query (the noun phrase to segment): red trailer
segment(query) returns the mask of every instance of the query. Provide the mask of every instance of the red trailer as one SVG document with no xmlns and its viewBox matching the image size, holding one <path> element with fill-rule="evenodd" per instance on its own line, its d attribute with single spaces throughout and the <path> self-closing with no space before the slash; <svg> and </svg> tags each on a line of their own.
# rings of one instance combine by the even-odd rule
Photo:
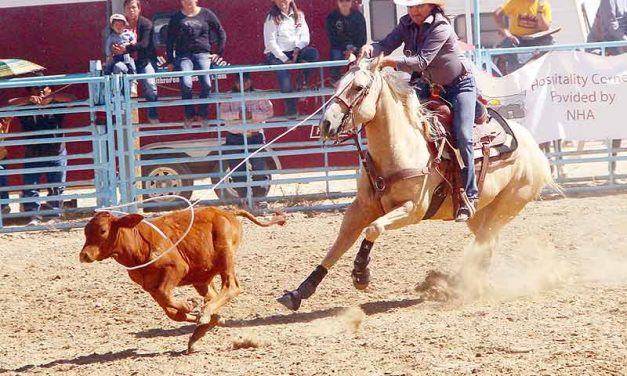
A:
<svg viewBox="0 0 627 376">
<path fill-rule="evenodd" d="M 103 33 L 108 23 L 110 13 L 121 12 L 123 0 L 1 0 L 0 5 L 0 19 L 9 20 L 10 32 L 0 33 L 0 51 L 12 58 L 23 58 L 45 66 L 47 75 L 88 72 L 90 60 L 103 60 Z M 199 5 L 211 9 L 219 18 L 227 34 L 227 40 L 223 59 L 229 65 L 247 65 L 264 64 L 263 22 L 271 4 L 271 0 L 199 0 Z M 320 51 L 321 59 L 328 59 L 329 46 L 324 27 L 325 18 L 335 5 L 335 0 L 300 0 L 297 4 L 304 13 L 311 32 L 311 44 Z M 156 29 L 165 24 L 171 15 L 179 9 L 179 0 L 142 0 L 142 15 L 153 20 Z M 309 156 L 291 156 L 281 161 L 282 167 L 320 167 L 324 159 Z M 309 125 L 297 130 L 286 137 L 286 141 L 296 142 L 317 139 L 315 126 Z M 255 76 L 255 86 L 260 89 L 276 89 L 278 85 L 273 74 L 267 73 Z M 348 153 L 332 154 L 331 165 L 356 165 L 356 158 Z M 178 83 L 174 82 L 160 84 L 160 97 L 178 96 Z M 166 121 L 182 120 L 182 108 L 167 108 L 159 114 Z M 89 124 L 88 115 L 72 115 L 67 117 L 65 126 L 70 127 Z M 67 146 L 70 154 L 90 151 L 91 145 L 85 143 L 75 143 Z M 303 101 L 299 104 L 301 111 L 306 112 L 314 109 L 321 103 L 319 99 Z M 68 180 L 89 179 L 90 171 L 78 171 L 69 173 Z M 228 91 L 232 84 L 232 76 L 218 81 L 220 92 Z M 80 99 L 88 96 L 86 88 L 67 88 Z M 4 104 L 10 96 L 27 94 L 26 92 L 11 92 L 0 93 L 0 101 Z M 21 158 L 21 152 L 19 147 L 11 147 L 10 158 Z M 277 115 L 282 113 L 282 100 L 274 101 Z M 165 56 L 164 45 L 157 45 L 158 55 Z M 280 131 L 272 129 L 266 132 L 268 139 Z M 20 130 L 19 121 L 15 121 L 12 128 L 14 132 Z M 142 139 L 143 146 L 160 140 Z M 19 184 L 17 177 L 12 177 L 12 184 Z"/>
</svg>

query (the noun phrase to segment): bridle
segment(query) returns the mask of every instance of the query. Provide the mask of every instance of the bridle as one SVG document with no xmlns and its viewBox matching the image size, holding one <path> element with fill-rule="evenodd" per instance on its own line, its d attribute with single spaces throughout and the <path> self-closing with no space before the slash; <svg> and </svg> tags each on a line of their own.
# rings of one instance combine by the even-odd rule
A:
<svg viewBox="0 0 627 376">
<path fill-rule="evenodd" d="M 341 91 L 334 96 L 334 100 L 347 108 L 346 114 L 344 114 L 337 132 L 336 143 L 340 143 L 352 138 L 359 153 L 360 160 L 367 175 L 369 180 L 379 207 L 382 212 L 386 213 L 381 200 L 386 190 L 393 184 L 399 181 L 424 176 L 420 196 L 422 196 L 426 187 L 428 177 L 432 171 L 432 164 L 430 163 L 421 169 L 413 168 L 402 169 L 388 176 L 381 175 L 376 169 L 370 153 L 362 149 L 358 137 L 360 130 L 367 126 L 367 122 L 363 124 L 361 129 L 357 129 L 354 118 L 354 108 L 361 104 L 370 91 L 377 77 L 374 72 L 372 78 L 368 84 L 360 90 L 350 103 L 341 97 L 344 92 L 354 81 L 355 76 L 343 87 Z M 349 135 L 342 140 L 338 137 L 344 130 L 349 119 L 354 123 Z M 380 74 L 378 79 L 383 80 Z"/>
<path fill-rule="evenodd" d="M 376 78 L 376 76 L 374 73 L 369 83 L 360 90 L 353 100 L 349 103 L 343 98 L 341 96 L 351 85 L 354 81 L 355 77 L 353 73 L 353 78 L 344 86 L 340 92 L 334 95 L 334 99 L 347 109 L 343 116 L 338 129 L 337 134 L 339 140 L 339 135 L 343 132 L 350 118 L 353 124 L 353 127 L 351 133 L 357 134 L 356 127 L 354 117 L 354 108 L 362 103 L 364 99 L 368 96 Z"/>
</svg>

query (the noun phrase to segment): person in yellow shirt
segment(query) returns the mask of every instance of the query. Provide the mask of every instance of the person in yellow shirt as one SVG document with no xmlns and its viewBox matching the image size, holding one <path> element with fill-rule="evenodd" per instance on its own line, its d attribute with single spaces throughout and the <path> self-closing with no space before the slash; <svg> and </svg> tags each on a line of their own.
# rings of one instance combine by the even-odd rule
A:
<svg viewBox="0 0 627 376">
<path fill-rule="evenodd" d="M 549 30 L 552 20 L 552 13 L 550 4 L 544 0 L 510 0 L 495 11 L 495 18 L 498 25 L 501 29 L 506 38 L 513 39 Z M 505 17 L 509 17 L 509 28 L 506 27 Z"/>
<path fill-rule="evenodd" d="M 531 46 L 548 45 L 553 43 L 553 39 L 550 34 L 535 38 L 534 34 L 550 30 L 552 19 L 552 12 L 550 4 L 545 0 L 509 0 L 495 11 L 494 17 L 496 22 L 505 38 L 499 47 L 524 47 Z M 506 73 L 510 73 L 519 68 L 523 64 L 519 60 L 518 56 L 514 54 L 504 56 L 507 61 L 508 68 Z M 506 16 L 509 21 L 509 28 L 507 25 Z"/>
</svg>

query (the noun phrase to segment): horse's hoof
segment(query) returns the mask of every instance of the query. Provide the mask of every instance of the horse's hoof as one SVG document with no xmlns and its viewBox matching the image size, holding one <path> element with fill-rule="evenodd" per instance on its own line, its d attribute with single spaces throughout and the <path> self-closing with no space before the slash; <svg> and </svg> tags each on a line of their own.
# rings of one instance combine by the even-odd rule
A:
<svg viewBox="0 0 627 376">
<path fill-rule="evenodd" d="M 365 268 L 364 270 L 360 271 L 353 269 L 351 275 L 354 287 L 358 290 L 364 290 L 369 286 L 370 280 L 370 273 L 369 268 Z"/>
<path fill-rule="evenodd" d="M 290 310 L 294 311 L 298 310 L 301 304 L 302 300 L 297 290 L 292 291 L 286 291 L 283 296 L 277 299 L 278 302 Z"/>
</svg>

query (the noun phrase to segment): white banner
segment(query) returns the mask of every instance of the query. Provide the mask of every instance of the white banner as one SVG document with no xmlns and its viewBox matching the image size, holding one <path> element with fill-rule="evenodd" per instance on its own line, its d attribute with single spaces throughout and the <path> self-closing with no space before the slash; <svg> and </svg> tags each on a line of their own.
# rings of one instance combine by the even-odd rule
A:
<svg viewBox="0 0 627 376">
<path fill-rule="evenodd" d="M 575 51 L 560 52 L 549 53 L 509 75 L 499 78 L 493 77 L 484 72 L 475 72 L 479 88 L 484 97 L 506 118 L 518 121 L 531 131 L 537 142 L 543 142 L 559 139 L 578 141 L 611 138 L 627 138 L 627 110 L 627 91 L 627 54 L 607 57 Z"/>
</svg>

